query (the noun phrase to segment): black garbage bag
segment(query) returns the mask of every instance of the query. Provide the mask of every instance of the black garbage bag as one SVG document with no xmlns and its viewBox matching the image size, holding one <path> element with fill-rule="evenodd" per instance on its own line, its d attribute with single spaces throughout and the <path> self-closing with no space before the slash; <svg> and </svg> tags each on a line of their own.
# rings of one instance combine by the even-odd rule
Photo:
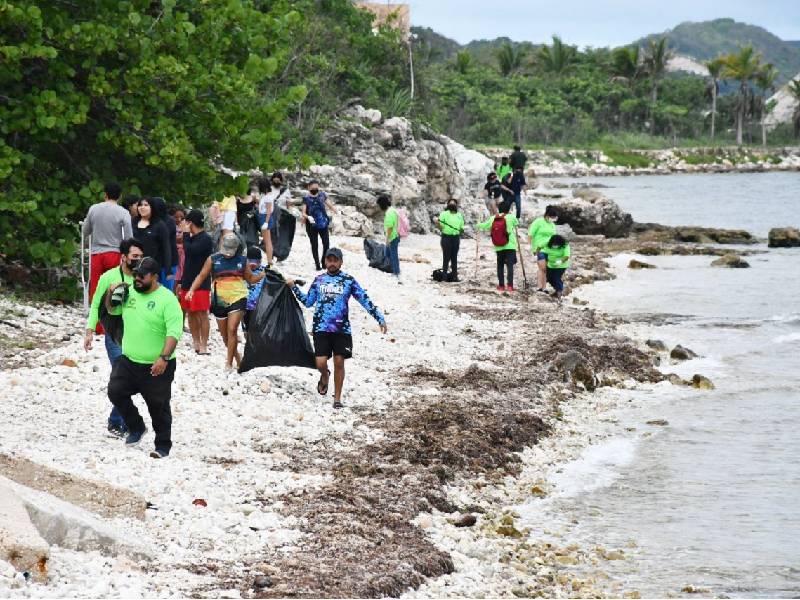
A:
<svg viewBox="0 0 800 600">
<path fill-rule="evenodd" d="M 271 270 L 266 270 L 265 278 L 257 304 L 250 317 L 246 346 L 239 370 L 240 373 L 259 367 L 276 366 L 295 366 L 316 369 L 313 348 L 307 332 L 301 307 L 281 274 Z"/>
<path fill-rule="evenodd" d="M 374 240 L 364 239 L 363 245 L 366 256 L 369 262 L 369 266 L 388 273 L 392 273 L 391 263 L 389 258 L 387 246 Z"/>
<path fill-rule="evenodd" d="M 275 230 L 271 233 L 273 249 L 273 255 L 276 259 L 281 261 L 286 259 L 289 255 L 292 247 L 296 226 L 296 218 L 288 211 L 279 207 L 275 207 L 279 212 L 277 219 L 277 225 Z"/>
</svg>

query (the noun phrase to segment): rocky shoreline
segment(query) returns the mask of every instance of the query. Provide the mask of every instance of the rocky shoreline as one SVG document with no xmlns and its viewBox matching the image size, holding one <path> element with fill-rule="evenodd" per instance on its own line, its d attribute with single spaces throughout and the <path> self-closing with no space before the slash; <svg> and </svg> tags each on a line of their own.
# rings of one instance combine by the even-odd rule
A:
<svg viewBox="0 0 800 600">
<path fill-rule="evenodd" d="M 196 597 L 395 596 L 418 586 L 421 595 L 536 595 L 575 595 L 603 589 L 599 580 L 576 583 L 570 567 L 598 560 L 597 551 L 524 541 L 523 530 L 500 497 L 507 493 L 547 494 L 528 482 L 530 469 L 542 471 L 571 456 L 592 438 L 596 412 L 614 404 L 614 390 L 665 379 L 655 367 L 659 353 L 613 332 L 618 320 L 607 318 L 572 295 L 563 306 L 524 290 L 510 297 L 493 292 L 494 256 L 484 239 L 477 263 L 466 239 L 462 253 L 463 284 L 437 285 L 428 276 L 439 255 L 436 236 L 413 236 L 404 245 L 404 286 L 393 285 L 385 274 L 367 268 L 358 239 L 336 239 L 346 252 L 346 263 L 388 313 L 390 335 L 380 336 L 354 306 L 358 352 L 349 367 L 346 411 L 337 415 L 313 391 L 313 373 L 279 368 L 223 378 L 217 339 L 210 359 L 184 358 L 175 389 L 176 451 L 166 463 L 155 463 L 100 436 L 107 401 L 103 392 L 107 366 L 100 342 L 87 358 L 80 348 L 80 318 L 75 307 L 26 306 L 4 298 L 0 312 L 25 328 L 5 328 L 9 347 L 24 343 L 24 329 L 38 323 L 53 345 L 39 349 L 17 348 L 16 359 L 0 373 L 0 385 L 9 417 L 0 428 L 0 454 L 67 473 L 72 477 L 137 493 L 150 506 L 142 520 L 135 514 L 100 520 L 118 542 L 135 531 L 141 546 L 133 558 L 120 542 L 104 557 L 96 547 L 64 538 L 51 552 L 49 585 L 38 589 L 0 576 L 0 590 L 11 597 L 48 592 L 101 596 L 182 594 Z M 575 263 L 566 280 L 571 288 L 610 276 L 603 258 L 642 245 L 638 239 L 579 236 L 573 240 Z M 308 258 L 302 234 L 283 269 L 290 274 L 303 274 Z M 496 569 L 482 587 L 466 588 L 475 567 Z M 718 250 L 696 244 L 659 242 L 658 248 L 688 247 L 711 254 Z M 58 392 L 58 408 L 43 400 Z M 198 497 L 207 503 L 202 509 L 192 504 Z"/>
</svg>

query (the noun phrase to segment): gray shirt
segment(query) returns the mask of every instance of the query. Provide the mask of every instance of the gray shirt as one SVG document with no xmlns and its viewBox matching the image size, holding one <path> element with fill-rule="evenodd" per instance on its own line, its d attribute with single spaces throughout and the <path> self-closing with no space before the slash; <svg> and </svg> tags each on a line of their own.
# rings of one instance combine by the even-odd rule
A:
<svg viewBox="0 0 800 600">
<path fill-rule="evenodd" d="M 90 253 L 95 254 L 107 252 L 118 252 L 122 240 L 132 237 L 132 230 L 131 219 L 129 211 L 115 203 L 103 201 L 90 207 L 82 227 L 82 234 L 85 239 L 91 235 L 91 246 Z"/>
</svg>

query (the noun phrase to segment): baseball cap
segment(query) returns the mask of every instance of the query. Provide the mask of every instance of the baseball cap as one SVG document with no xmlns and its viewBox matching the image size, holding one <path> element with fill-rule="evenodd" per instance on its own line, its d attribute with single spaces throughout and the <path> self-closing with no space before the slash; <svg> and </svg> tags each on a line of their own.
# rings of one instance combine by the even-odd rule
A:
<svg viewBox="0 0 800 600">
<path fill-rule="evenodd" d="M 332 256 L 338 259 L 339 260 L 343 260 L 343 254 L 341 250 L 337 248 L 333 247 L 329 248 L 325 254 L 325 257 Z"/>
<path fill-rule="evenodd" d="M 204 223 L 204 219 L 203 214 L 200 210 L 196 209 L 191 209 L 185 217 L 185 220 L 193 224 L 197 227 L 203 227 Z"/>
<path fill-rule="evenodd" d="M 157 261 L 151 257 L 143 257 L 132 271 L 136 275 L 145 275 L 156 274 L 160 272 L 160 267 Z"/>
<path fill-rule="evenodd" d="M 238 251 L 240 243 L 238 237 L 233 233 L 226 233 L 222 240 L 221 248 L 221 252 L 226 258 L 230 258 L 236 255 Z"/>
</svg>

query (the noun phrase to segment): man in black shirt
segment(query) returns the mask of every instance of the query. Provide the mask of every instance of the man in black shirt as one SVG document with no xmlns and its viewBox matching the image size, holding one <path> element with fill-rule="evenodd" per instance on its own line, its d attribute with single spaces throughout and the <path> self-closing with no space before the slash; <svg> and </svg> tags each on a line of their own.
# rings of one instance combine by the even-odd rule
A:
<svg viewBox="0 0 800 600">
<path fill-rule="evenodd" d="M 491 215 L 498 214 L 497 204 L 502 194 L 502 186 L 495 173 L 492 172 L 487 175 L 487 182 L 484 187 L 484 189 L 486 200 L 486 205 Z"/>
<path fill-rule="evenodd" d="M 518 146 L 514 146 L 514 152 L 510 156 L 510 163 L 513 170 L 515 171 L 519 169 L 524 170 L 527 159 L 527 155 L 523 152 L 522 153 L 521 147 L 517 145 Z"/>
<path fill-rule="evenodd" d="M 207 349 L 209 334 L 209 318 L 211 278 L 207 278 L 195 292 L 190 300 L 186 300 L 186 294 L 208 258 L 214 251 L 212 237 L 203 229 L 204 223 L 203 215 L 198 209 L 192 209 L 186 216 L 182 225 L 184 233 L 183 239 L 185 258 L 183 273 L 178 294 L 181 306 L 187 316 L 194 347 L 196 353 L 205 355 L 210 354 Z"/>
<path fill-rule="evenodd" d="M 521 194 L 527 183 L 522 169 L 518 169 L 513 172 L 510 183 L 510 187 L 513 192 L 513 198 L 516 208 L 516 216 L 518 220 L 521 218 Z"/>
</svg>

